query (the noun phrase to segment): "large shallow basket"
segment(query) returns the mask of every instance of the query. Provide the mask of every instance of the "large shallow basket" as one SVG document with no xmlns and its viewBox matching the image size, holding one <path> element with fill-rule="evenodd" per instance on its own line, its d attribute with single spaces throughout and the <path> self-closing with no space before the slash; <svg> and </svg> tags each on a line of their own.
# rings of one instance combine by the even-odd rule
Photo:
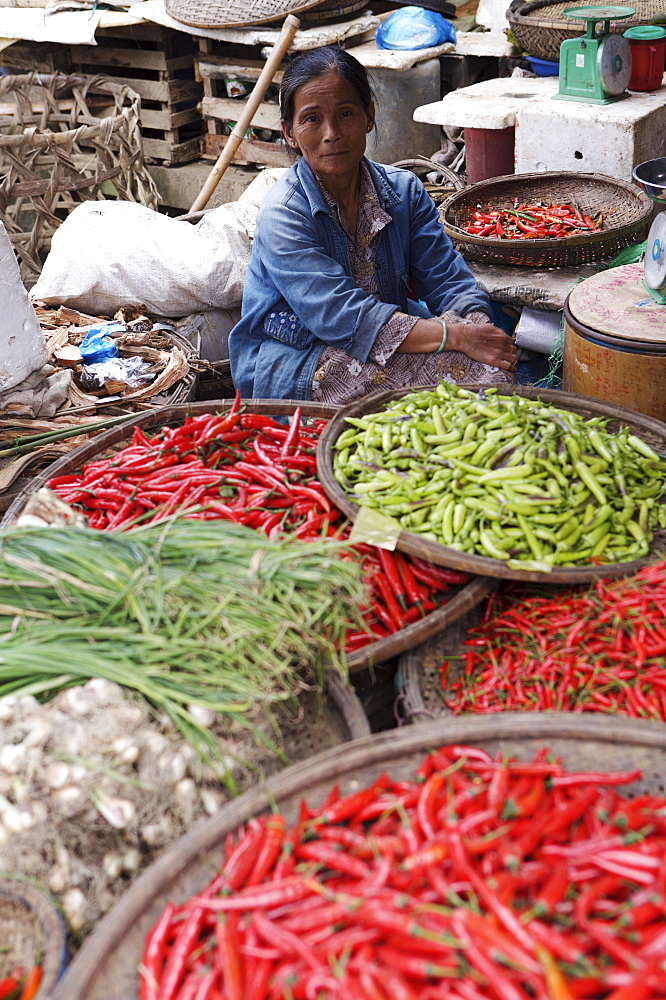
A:
<svg viewBox="0 0 666 1000">
<path fill-rule="evenodd" d="M 20 966 L 27 972 L 34 964 L 42 964 L 42 978 L 36 1000 L 44 1000 L 54 988 L 64 968 L 66 956 L 66 933 L 64 921 L 47 895 L 36 886 L 19 878 L 1 876 L 0 881 L 0 926 L 2 930 L 2 947 L 0 951 L 0 979 L 8 977 L 14 969 Z"/>
<path fill-rule="evenodd" d="M 423 538 L 416 533 L 402 530 L 396 546 L 399 550 L 439 565 L 482 576 L 507 579 L 573 584 L 584 583 L 600 578 L 612 578 L 632 575 L 642 566 L 651 561 L 664 546 L 657 539 L 653 544 L 653 557 L 628 562 L 553 568 L 550 573 L 510 568 L 501 560 L 460 551 Z M 661 454 L 666 454 L 666 423 L 611 403 L 568 392 L 521 385 L 500 385 L 495 387 L 498 395 L 519 395 L 531 399 L 537 399 L 574 412 L 586 419 L 599 416 L 608 419 L 607 428 L 613 433 L 626 426 Z M 367 396 L 339 410 L 321 434 L 318 451 L 318 475 L 331 501 L 352 521 L 357 517 L 359 507 L 350 500 L 333 474 L 333 453 L 336 440 L 348 426 L 346 417 L 358 417 L 381 411 L 387 404 L 414 390 L 407 388 Z M 471 390 L 487 389 L 487 386 L 463 386 Z"/>
<path fill-rule="evenodd" d="M 415 768 L 430 749 L 443 744 L 470 744 L 524 760 L 531 760 L 538 749 L 546 745 L 571 770 L 616 770 L 643 769 L 642 779 L 627 787 L 630 793 L 664 794 L 666 767 L 666 726 L 617 718 L 610 727 L 607 719 L 582 719 L 571 714 L 551 713 L 524 715 L 510 713 L 494 718 L 472 717 L 435 722 L 381 733 L 348 744 L 288 769 L 225 806 L 215 818 L 205 821 L 169 849 L 147 870 L 103 920 L 77 956 L 50 1000 L 136 1000 L 138 970 L 145 936 L 170 900 L 179 904 L 204 888 L 220 864 L 225 836 L 252 817 L 277 807 L 290 824 L 297 818 L 299 804 L 303 798 L 312 806 L 320 805 L 336 783 L 342 796 L 376 780 L 384 771 L 397 780 L 413 778 Z"/>
<path fill-rule="evenodd" d="M 25 284 L 33 285 L 41 270 L 54 232 L 72 209 L 81 202 L 109 197 L 135 201 L 156 209 L 158 200 L 156 188 L 144 165 L 139 119 L 140 97 L 124 84 L 103 76 L 88 77 L 62 74 L 25 74 L 0 77 L 0 104 L 4 106 L 0 119 L 0 215 L 20 262 Z M 103 107 L 112 112 L 103 118 L 98 115 Z"/>
<path fill-rule="evenodd" d="M 580 36 L 586 32 L 582 22 L 566 17 L 563 11 L 577 5 L 567 0 L 533 0 L 529 2 L 522 0 L 514 0 L 506 12 L 506 17 L 515 40 L 521 48 L 535 57 L 549 61 L 559 61 L 560 46 L 562 41 Z M 661 10 L 658 0 L 636 0 L 629 5 L 636 11 L 635 17 L 611 24 L 611 31 L 622 33 L 629 27 L 647 23 Z"/>
<path fill-rule="evenodd" d="M 33 495 L 52 478 L 78 471 L 85 464 L 111 454 L 125 446 L 137 425 L 146 431 L 180 423 L 189 415 L 221 411 L 228 407 L 229 403 L 208 401 L 184 405 L 172 405 L 150 411 L 96 436 L 51 464 L 30 480 L 9 506 L 1 522 L 2 527 L 11 526 L 21 514 Z M 393 634 L 348 654 L 346 667 L 353 673 L 392 659 L 451 625 L 492 592 L 497 585 L 494 579 L 473 576 L 467 584 L 451 587 L 447 602 L 416 622 Z M 292 415 L 299 404 L 304 417 L 327 419 L 335 415 L 337 408 L 326 404 L 310 403 L 304 404 L 289 400 L 245 400 L 244 404 L 249 411 L 273 415 Z"/>
<path fill-rule="evenodd" d="M 498 263 L 515 266 L 544 267 L 575 266 L 614 256 L 621 250 L 645 238 L 654 206 L 648 197 L 633 184 L 619 179 L 597 174 L 559 171 L 510 175 L 483 180 L 451 195 L 440 208 L 440 215 L 446 232 L 466 259 L 481 263 Z M 478 205 L 495 209 L 514 208 L 513 197 L 520 202 L 575 203 L 584 214 L 595 216 L 601 212 L 603 216 L 602 232 L 560 238 L 515 240 L 474 236 L 464 231 Z"/>
<path fill-rule="evenodd" d="M 318 6 L 321 0 L 254 0 L 253 4 L 245 0 L 165 0 L 165 8 L 171 17 L 188 25 L 205 28 L 231 28 L 264 24 L 283 19 L 289 14 L 298 15 Z"/>
</svg>

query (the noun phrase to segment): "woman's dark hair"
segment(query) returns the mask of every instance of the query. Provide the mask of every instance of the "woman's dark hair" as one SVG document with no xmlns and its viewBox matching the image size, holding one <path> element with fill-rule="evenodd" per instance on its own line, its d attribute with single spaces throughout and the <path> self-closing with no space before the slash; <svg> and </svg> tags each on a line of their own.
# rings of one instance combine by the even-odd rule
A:
<svg viewBox="0 0 666 1000">
<path fill-rule="evenodd" d="M 331 45 L 303 52 L 289 64 L 284 73 L 280 89 L 280 102 L 281 118 L 287 126 L 292 124 L 294 112 L 294 100 L 296 92 L 300 87 L 317 77 L 334 71 L 354 87 L 363 106 L 367 110 L 374 96 L 367 71 L 363 65 L 347 51 L 335 45 Z"/>
</svg>

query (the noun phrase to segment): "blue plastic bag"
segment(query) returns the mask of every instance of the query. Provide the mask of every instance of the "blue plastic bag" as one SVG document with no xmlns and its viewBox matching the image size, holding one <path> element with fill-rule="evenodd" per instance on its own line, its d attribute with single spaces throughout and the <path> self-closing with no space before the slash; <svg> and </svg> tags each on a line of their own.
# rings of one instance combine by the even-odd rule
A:
<svg viewBox="0 0 666 1000">
<path fill-rule="evenodd" d="M 456 33 L 453 25 L 439 13 L 414 6 L 408 6 L 396 11 L 383 21 L 376 31 L 376 43 L 379 48 L 399 50 L 413 50 L 435 46 L 448 42 L 456 43 Z"/>
<path fill-rule="evenodd" d="M 124 332 L 126 328 L 125 324 L 109 323 L 102 326 L 92 327 L 88 332 L 79 347 L 84 363 L 90 364 L 100 362 L 116 356 L 119 352 L 115 341 L 109 338 L 108 334 Z"/>
</svg>

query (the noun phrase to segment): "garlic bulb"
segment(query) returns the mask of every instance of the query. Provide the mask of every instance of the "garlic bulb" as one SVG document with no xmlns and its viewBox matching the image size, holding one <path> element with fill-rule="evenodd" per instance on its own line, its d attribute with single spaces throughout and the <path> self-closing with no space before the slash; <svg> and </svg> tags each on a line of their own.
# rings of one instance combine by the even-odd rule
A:
<svg viewBox="0 0 666 1000">
<path fill-rule="evenodd" d="M 102 791 L 95 790 L 90 797 L 99 812 L 109 824 L 116 829 L 123 829 L 132 823 L 136 818 L 136 808 L 130 800 L 112 796 Z"/>
<path fill-rule="evenodd" d="M 60 815 L 66 818 L 71 818 L 80 812 L 84 807 L 86 803 L 86 798 L 84 793 L 80 789 L 73 785 L 67 785 L 59 789 L 54 790 L 51 798 L 55 809 Z"/>
<path fill-rule="evenodd" d="M 16 774 L 24 768 L 27 753 L 26 748 L 21 742 L 17 744 L 6 744 L 0 748 L 0 769 L 12 774 Z"/>
<path fill-rule="evenodd" d="M 69 922 L 74 930 L 80 930 L 84 925 L 86 921 L 86 909 L 87 907 L 85 895 L 79 888 L 71 888 L 63 893 L 61 900 L 63 910 Z"/>
<path fill-rule="evenodd" d="M 53 789 L 57 789 L 65 787 L 71 780 L 71 775 L 70 768 L 66 763 L 56 760 L 51 760 L 44 769 L 43 776 L 44 780 L 49 787 Z"/>
</svg>

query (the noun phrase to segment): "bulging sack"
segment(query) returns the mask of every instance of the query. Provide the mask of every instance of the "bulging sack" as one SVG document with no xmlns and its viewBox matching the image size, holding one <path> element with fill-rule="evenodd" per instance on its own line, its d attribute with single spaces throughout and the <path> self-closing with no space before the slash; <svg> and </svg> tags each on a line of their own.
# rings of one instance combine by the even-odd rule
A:
<svg viewBox="0 0 666 1000">
<path fill-rule="evenodd" d="M 215 308 L 229 309 L 239 305 L 251 250 L 250 237 L 243 223 L 228 205 L 215 210 L 215 225 L 196 226 L 167 217 L 136 203 L 121 201 L 85 202 L 75 208 L 54 234 L 51 249 L 39 279 L 30 292 L 31 298 L 53 306 L 62 304 L 96 315 L 112 314 L 123 305 L 142 303 L 150 313 L 165 317 L 178 317 Z"/>
</svg>

